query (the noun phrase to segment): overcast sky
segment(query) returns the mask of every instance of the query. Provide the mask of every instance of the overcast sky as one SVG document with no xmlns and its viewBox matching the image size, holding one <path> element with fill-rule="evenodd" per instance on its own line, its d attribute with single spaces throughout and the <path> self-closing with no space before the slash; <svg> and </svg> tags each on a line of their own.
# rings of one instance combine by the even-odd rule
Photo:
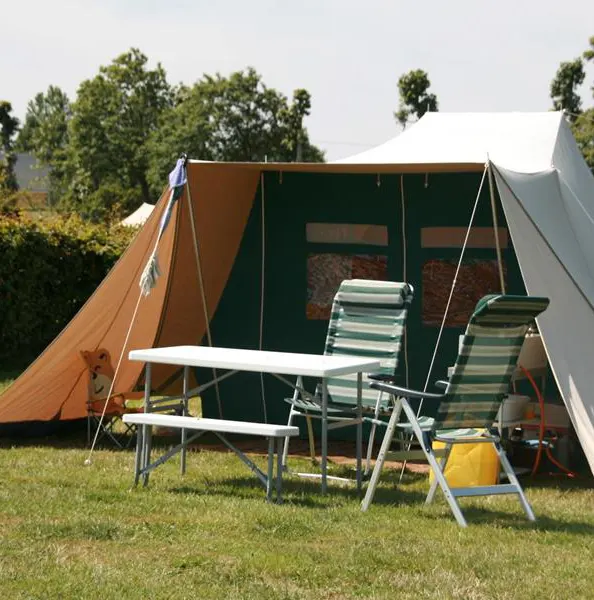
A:
<svg viewBox="0 0 594 600">
<path fill-rule="evenodd" d="M 17 117 L 23 119 L 29 99 L 52 84 L 61 87 L 73 99 L 80 81 L 94 76 L 100 67 L 134 45 L 147 55 L 152 65 L 162 62 L 171 83 L 192 83 L 204 73 L 227 73 L 253 65 L 262 75 L 265 83 L 290 96 L 294 88 L 304 87 L 312 93 L 312 113 L 306 122 L 312 141 L 327 151 L 327 159 L 341 158 L 385 141 L 400 132 L 392 116 L 398 101 L 397 78 L 412 68 L 427 70 L 442 111 L 540 111 L 550 109 L 549 84 L 560 62 L 580 56 L 594 32 L 594 0 L 518 0 L 425 0 L 404 2 L 396 0 L 78 0 L 10 0 L 2 6 L 3 25 L 0 40 L 0 98 L 12 102 Z M 588 80 L 594 80 L 594 69 L 589 69 Z"/>
</svg>

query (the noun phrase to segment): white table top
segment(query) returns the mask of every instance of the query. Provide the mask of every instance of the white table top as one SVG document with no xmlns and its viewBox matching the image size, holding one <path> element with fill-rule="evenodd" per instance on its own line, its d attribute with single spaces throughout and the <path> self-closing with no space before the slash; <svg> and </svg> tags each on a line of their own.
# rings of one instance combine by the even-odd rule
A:
<svg viewBox="0 0 594 600">
<path fill-rule="evenodd" d="M 329 356 L 282 352 L 200 346 L 179 346 L 173 347 L 134 350 L 129 353 L 129 360 L 153 363 L 212 368 L 243 371 L 319 377 L 328 377 L 360 372 L 373 372 L 379 370 L 381 361 L 369 359 L 345 356 Z"/>
</svg>

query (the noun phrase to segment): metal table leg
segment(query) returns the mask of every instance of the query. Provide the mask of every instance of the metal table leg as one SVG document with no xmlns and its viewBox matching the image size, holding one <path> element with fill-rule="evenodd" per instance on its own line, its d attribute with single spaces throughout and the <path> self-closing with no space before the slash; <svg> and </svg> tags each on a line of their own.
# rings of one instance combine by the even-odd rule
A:
<svg viewBox="0 0 594 600">
<path fill-rule="evenodd" d="M 362 430 L 363 426 L 362 421 L 362 374 L 360 371 L 357 375 L 357 418 L 358 420 L 356 434 L 356 483 L 358 492 L 360 492 L 362 488 Z"/>
<path fill-rule="evenodd" d="M 188 396 L 189 372 L 189 367 L 184 365 L 183 376 L 183 401 L 182 416 L 188 416 L 188 405 L 189 401 Z M 187 448 L 187 429 L 181 429 L 181 439 L 182 447 L 180 457 L 180 470 L 182 475 L 186 474 Z"/>
<path fill-rule="evenodd" d="M 327 462 L 328 440 L 328 399 L 327 382 L 326 378 L 322 378 L 322 414 L 321 451 L 322 454 L 321 459 L 321 471 L 322 493 L 324 495 L 327 491 Z"/>
<path fill-rule="evenodd" d="M 268 437 L 268 469 L 266 485 L 266 498 L 269 503 L 272 498 L 272 492 L 274 472 L 274 443 L 275 441 L 273 437 Z"/>
<path fill-rule="evenodd" d="M 145 487 L 148 483 L 148 475 L 145 471 L 150 462 L 150 437 L 152 433 L 152 426 L 144 425 L 142 427 L 142 455 L 141 460 L 143 475 L 143 484 Z M 150 404 L 151 379 L 152 371 L 152 364 L 147 362 L 145 372 L 145 383 L 144 406 L 144 411 L 145 413 L 149 412 Z"/>
<path fill-rule="evenodd" d="M 276 480 L 276 493 L 277 503 L 282 503 L 282 488 L 283 458 L 283 449 L 284 447 L 283 438 L 277 438 L 277 457 Z"/>
</svg>

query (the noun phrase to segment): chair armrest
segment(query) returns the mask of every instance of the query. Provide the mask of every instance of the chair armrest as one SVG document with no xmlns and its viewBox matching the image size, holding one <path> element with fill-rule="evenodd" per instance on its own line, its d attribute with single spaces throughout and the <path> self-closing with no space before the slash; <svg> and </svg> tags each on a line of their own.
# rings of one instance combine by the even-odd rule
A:
<svg viewBox="0 0 594 600">
<path fill-rule="evenodd" d="M 375 381 L 386 382 L 392 382 L 396 381 L 396 379 L 394 375 L 384 374 L 369 374 L 367 378 Z"/>
<path fill-rule="evenodd" d="M 444 380 L 439 380 L 434 383 L 435 387 L 439 388 L 440 389 L 444 389 L 444 391 L 447 387 L 449 382 Z"/>
<path fill-rule="evenodd" d="M 392 394 L 398 397 L 417 399 L 425 399 L 440 400 L 444 398 L 446 394 L 438 394 L 413 390 L 381 382 L 374 381 L 370 385 L 372 388 Z"/>
</svg>

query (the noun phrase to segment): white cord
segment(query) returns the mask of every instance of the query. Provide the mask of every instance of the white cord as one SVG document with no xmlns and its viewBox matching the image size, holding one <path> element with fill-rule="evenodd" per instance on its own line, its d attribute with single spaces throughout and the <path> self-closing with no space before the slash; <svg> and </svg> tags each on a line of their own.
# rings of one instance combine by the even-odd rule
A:
<svg viewBox="0 0 594 600">
<path fill-rule="evenodd" d="M 88 456 L 84 463 L 86 465 L 90 465 L 93 452 L 98 439 L 98 436 L 103 423 L 108 403 L 111 398 L 114 388 L 116 380 L 123 358 L 126 348 L 136 317 L 143 294 L 141 289 L 125 339 L 115 371 L 103 409 Z"/>
<path fill-rule="evenodd" d="M 406 214 L 404 188 L 404 175 L 401 175 L 400 180 L 401 202 L 402 232 L 402 242 L 403 264 L 403 282 L 408 283 L 407 276 L 407 249 L 406 226 Z M 407 388 L 409 385 L 409 372 L 408 349 L 407 322 L 405 320 L 404 333 L 404 349 L 405 371 L 405 382 Z"/>
<path fill-rule="evenodd" d="M 261 195 L 261 228 L 262 232 L 261 243 L 261 287 L 260 310 L 259 333 L 259 350 L 263 350 L 263 330 L 264 308 L 265 276 L 265 200 L 264 177 L 264 173 L 262 172 L 260 177 Z M 260 373 L 261 393 L 264 421 L 266 423 L 268 422 L 267 415 L 267 409 L 265 395 L 264 378 L 263 373 Z"/>
<path fill-rule="evenodd" d="M 427 390 L 441 338 L 445 325 L 451 302 L 456 285 L 464 254 L 468 241 L 478 204 L 489 165 L 486 165 L 481 180 L 471 215 L 470 220 L 466 233 L 461 252 L 450 291 L 436 343 L 423 391 Z M 416 415 L 419 416 L 423 402 L 422 398 Z"/>
</svg>

